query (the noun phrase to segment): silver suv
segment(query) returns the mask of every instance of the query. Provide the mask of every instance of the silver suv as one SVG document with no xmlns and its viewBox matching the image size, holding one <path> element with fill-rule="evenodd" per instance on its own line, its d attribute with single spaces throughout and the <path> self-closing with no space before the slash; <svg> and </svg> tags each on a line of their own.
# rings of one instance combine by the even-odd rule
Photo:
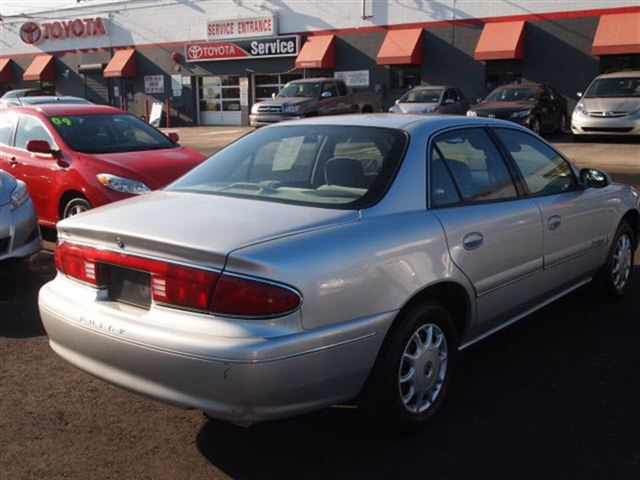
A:
<svg viewBox="0 0 640 480">
<path fill-rule="evenodd" d="M 640 71 L 623 71 L 614 73 L 599 75 L 591 83 L 584 94 L 578 93 L 581 99 L 576 106 L 572 115 L 571 128 L 574 138 L 579 140 L 582 136 L 593 135 L 625 135 L 636 136 L 640 135 Z"/>
</svg>

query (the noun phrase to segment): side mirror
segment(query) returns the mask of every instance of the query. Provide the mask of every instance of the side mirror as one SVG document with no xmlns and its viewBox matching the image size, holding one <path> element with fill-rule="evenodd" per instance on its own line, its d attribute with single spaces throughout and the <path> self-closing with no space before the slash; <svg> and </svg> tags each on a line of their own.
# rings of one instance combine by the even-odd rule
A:
<svg viewBox="0 0 640 480">
<path fill-rule="evenodd" d="M 44 140 L 31 140 L 27 142 L 26 150 L 32 153 L 44 154 L 48 154 L 50 155 L 54 153 L 48 141 Z"/>
<path fill-rule="evenodd" d="M 175 143 L 178 143 L 179 139 L 179 134 L 175 132 L 167 132 L 166 135 L 169 139 L 170 140 Z"/>
<path fill-rule="evenodd" d="M 583 92 L 577 92 L 576 94 L 577 98 L 581 98 L 583 94 Z"/>
<path fill-rule="evenodd" d="M 271 95 L 271 98 L 274 99 L 276 98 L 276 94 L 274 91 Z"/>
<path fill-rule="evenodd" d="M 595 169 L 585 168 L 580 170 L 580 181 L 583 188 L 603 188 L 611 184 L 611 179 L 609 175 L 605 172 Z"/>
<path fill-rule="evenodd" d="M 329 91 L 323 91 L 321 95 L 322 98 L 327 98 L 332 97 L 332 93 Z"/>
<path fill-rule="evenodd" d="M 449 98 L 444 101 L 444 104 L 453 104 L 456 102 L 453 99 Z"/>
<path fill-rule="evenodd" d="M 396 99 L 395 102 L 395 104 L 399 104 L 400 103 L 400 99 Z"/>
</svg>

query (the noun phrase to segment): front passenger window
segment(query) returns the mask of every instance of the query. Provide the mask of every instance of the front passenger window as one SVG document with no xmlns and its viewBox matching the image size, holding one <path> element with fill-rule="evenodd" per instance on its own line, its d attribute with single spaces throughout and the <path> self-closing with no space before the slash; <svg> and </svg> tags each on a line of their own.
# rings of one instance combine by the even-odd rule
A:
<svg viewBox="0 0 640 480">
<path fill-rule="evenodd" d="M 542 195 L 562 193 L 573 189 L 575 184 L 573 174 L 569 164 L 556 152 L 550 147 L 531 135 L 514 129 L 495 128 L 495 132 L 503 143 L 513 158 L 525 181 L 529 193 L 536 195 Z"/>
<path fill-rule="evenodd" d="M 23 115 L 19 117 L 15 138 L 15 147 L 17 148 L 26 150 L 27 143 L 32 140 L 46 140 L 53 148 L 54 144 L 53 139 L 40 120 L 30 115 Z"/>
</svg>

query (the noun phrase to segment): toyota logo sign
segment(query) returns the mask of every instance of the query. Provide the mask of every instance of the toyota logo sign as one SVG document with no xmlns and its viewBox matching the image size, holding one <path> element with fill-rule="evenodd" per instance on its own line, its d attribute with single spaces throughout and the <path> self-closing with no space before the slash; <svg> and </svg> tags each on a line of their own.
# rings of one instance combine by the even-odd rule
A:
<svg viewBox="0 0 640 480">
<path fill-rule="evenodd" d="M 203 52 L 203 48 L 197 45 L 193 45 L 189 47 L 187 57 L 193 59 L 198 59 L 202 56 Z"/>
<path fill-rule="evenodd" d="M 42 34 L 41 27 L 37 23 L 33 22 L 26 22 L 21 26 L 19 34 L 21 39 L 24 43 L 31 44 L 35 44 L 39 42 L 41 38 Z"/>
</svg>

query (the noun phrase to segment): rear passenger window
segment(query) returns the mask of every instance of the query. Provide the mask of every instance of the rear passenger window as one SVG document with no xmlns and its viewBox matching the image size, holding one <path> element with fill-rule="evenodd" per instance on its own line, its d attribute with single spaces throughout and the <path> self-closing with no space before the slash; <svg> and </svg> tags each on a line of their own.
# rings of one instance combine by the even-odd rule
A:
<svg viewBox="0 0 640 480">
<path fill-rule="evenodd" d="M 517 194 L 513 181 L 504 161 L 496 147 L 485 131 L 480 128 L 472 128 L 443 133 L 434 140 L 431 158 L 433 180 L 441 182 L 435 188 L 432 184 L 432 204 L 437 205 L 458 195 L 466 202 L 479 202 L 515 198 Z M 446 178 L 443 180 L 444 171 L 438 163 L 440 158 L 444 164 L 446 170 L 453 178 L 456 188 L 455 194 L 449 191 L 438 192 L 437 188 L 448 189 Z"/>
<path fill-rule="evenodd" d="M 431 173 L 431 202 L 433 206 L 442 206 L 460 203 L 460 196 L 444 160 L 434 147 L 432 154 L 430 175 Z"/>
<path fill-rule="evenodd" d="M 525 181 L 529 193 L 536 195 L 542 195 L 562 193 L 573 189 L 575 185 L 573 173 L 568 163 L 554 150 L 533 136 L 513 129 L 506 129 L 496 128 L 495 132 L 501 140 L 513 158 Z"/>
<path fill-rule="evenodd" d="M 345 83 L 341 82 L 337 82 L 337 86 L 338 90 L 340 96 L 346 96 L 348 92 Z"/>
</svg>

